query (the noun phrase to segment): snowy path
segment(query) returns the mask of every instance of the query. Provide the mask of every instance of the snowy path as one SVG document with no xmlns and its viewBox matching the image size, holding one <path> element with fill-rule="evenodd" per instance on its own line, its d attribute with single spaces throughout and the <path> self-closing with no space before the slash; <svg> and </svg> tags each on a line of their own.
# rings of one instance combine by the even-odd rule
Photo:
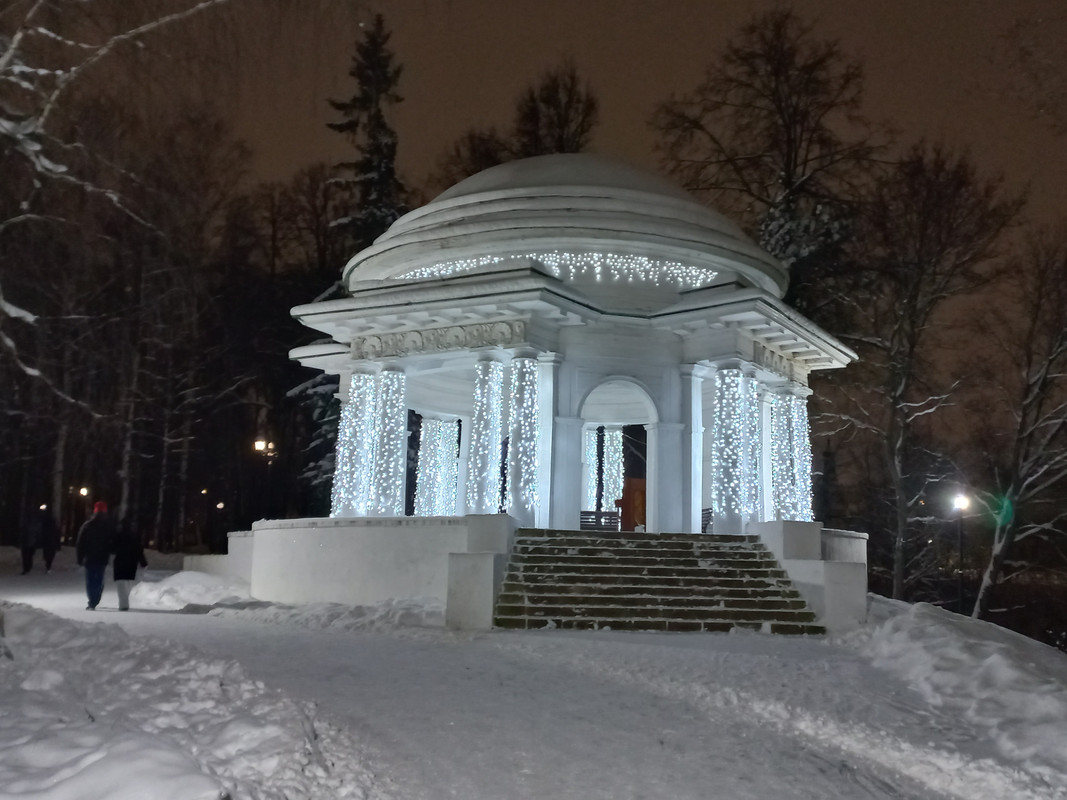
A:
<svg viewBox="0 0 1067 800">
<path fill-rule="evenodd" d="M 991 742 L 956 717 L 933 710 L 920 696 L 845 648 L 812 639 L 783 640 L 759 635 L 711 636 L 555 632 L 458 635 L 432 630 L 402 630 L 391 633 L 309 630 L 226 617 L 155 612 L 86 612 L 77 573 L 0 578 L 0 597 L 34 605 L 75 620 L 117 622 L 132 634 L 162 637 L 244 665 L 249 675 L 301 699 L 315 700 L 324 715 L 348 727 L 365 746 L 364 764 L 376 777 L 376 796 L 401 800 L 424 798 L 821 798 L 1062 798 L 1067 796 L 998 759 Z M 102 607 L 115 603 L 109 586 Z"/>
</svg>

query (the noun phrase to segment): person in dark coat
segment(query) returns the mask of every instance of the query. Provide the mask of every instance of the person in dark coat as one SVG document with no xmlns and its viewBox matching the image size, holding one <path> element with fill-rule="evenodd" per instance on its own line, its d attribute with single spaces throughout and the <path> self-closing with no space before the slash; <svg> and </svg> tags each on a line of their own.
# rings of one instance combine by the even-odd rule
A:
<svg viewBox="0 0 1067 800">
<path fill-rule="evenodd" d="M 47 573 L 51 571 L 54 558 L 61 546 L 61 540 L 60 531 L 55 519 L 47 505 L 42 504 L 39 509 L 34 520 L 37 530 L 37 544 L 41 548 Z"/>
<path fill-rule="evenodd" d="M 94 610 L 99 603 L 102 595 L 105 573 L 115 543 L 116 535 L 114 526 L 107 514 L 107 503 L 101 501 L 94 503 L 94 513 L 82 526 L 78 534 L 76 544 L 77 565 L 85 567 L 87 596 L 88 600 L 87 610 Z"/>
<path fill-rule="evenodd" d="M 147 567 L 140 536 L 132 531 L 126 524 L 120 530 L 117 537 L 114 550 L 113 575 L 118 595 L 118 606 L 120 611 L 129 610 L 129 600 L 130 592 L 136 580 L 137 566 Z"/>
<path fill-rule="evenodd" d="M 22 574 L 25 575 L 32 569 L 34 554 L 38 546 L 38 528 L 35 519 L 31 519 L 22 527 L 20 535 L 20 543 L 22 563 Z"/>
</svg>

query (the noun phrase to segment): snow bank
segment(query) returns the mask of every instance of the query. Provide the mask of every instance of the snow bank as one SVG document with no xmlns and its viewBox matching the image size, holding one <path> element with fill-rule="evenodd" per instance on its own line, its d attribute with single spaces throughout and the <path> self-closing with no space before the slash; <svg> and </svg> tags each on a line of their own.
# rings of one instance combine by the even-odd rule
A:
<svg viewBox="0 0 1067 800">
<path fill-rule="evenodd" d="M 1060 778 L 1067 773 L 1067 656 L 1053 648 L 987 622 L 975 620 L 926 604 L 898 604 L 878 603 L 882 623 L 844 642 L 850 641 L 878 666 L 904 679 L 932 705 L 960 711 L 967 720 L 988 731 L 1001 753 L 1040 774 Z"/>
<path fill-rule="evenodd" d="M 249 586 L 246 582 L 193 571 L 183 571 L 154 582 L 141 582 L 134 587 L 130 596 L 131 605 L 140 608 L 167 610 L 180 610 L 191 604 L 209 606 L 218 603 L 240 602 L 249 598 Z"/>
<path fill-rule="evenodd" d="M 431 598 L 386 601 L 372 606 L 351 606 L 334 603 L 315 603 L 293 606 L 249 599 L 248 584 L 238 580 L 191 571 L 186 571 L 167 577 L 156 583 L 139 583 L 131 594 L 131 604 L 139 608 L 188 611 L 274 624 L 291 625 L 316 629 L 357 630 L 386 630 L 400 628 L 439 628 L 444 626 L 444 606 L 438 601 Z"/>
<path fill-rule="evenodd" d="M 362 797 L 371 780 L 360 767 L 349 735 L 315 719 L 314 705 L 299 703 L 248 678 L 238 663 L 204 658 L 187 648 L 152 638 L 130 637 L 116 625 L 75 623 L 27 606 L 0 601 L 0 694 L 5 700 L 0 718 L 0 784 L 4 797 L 61 800 L 92 797 L 119 800 L 149 797 L 165 800 L 215 800 L 219 798 Z"/>
</svg>

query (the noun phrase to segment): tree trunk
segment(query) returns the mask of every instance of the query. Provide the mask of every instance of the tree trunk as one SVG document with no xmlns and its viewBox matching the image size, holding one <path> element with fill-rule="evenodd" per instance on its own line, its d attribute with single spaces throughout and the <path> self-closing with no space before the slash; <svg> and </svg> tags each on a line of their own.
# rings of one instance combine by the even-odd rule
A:
<svg viewBox="0 0 1067 800">
<path fill-rule="evenodd" d="M 1002 527 L 998 525 L 994 535 L 994 544 L 989 563 L 984 571 L 982 580 L 971 615 L 973 618 L 980 619 L 986 616 L 993 595 L 993 591 L 997 586 L 1007 554 L 1014 539 L 1014 527 L 1010 522 L 1008 526 Z"/>
<path fill-rule="evenodd" d="M 135 442 L 136 398 L 138 393 L 140 370 L 140 350 L 135 344 L 132 367 L 131 384 L 127 390 L 124 438 L 119 475 L 121 482 L 121 491 L 118 515 L 119 521 L 127 520 L 132 494 L 132 466 Z"/>
</svg>

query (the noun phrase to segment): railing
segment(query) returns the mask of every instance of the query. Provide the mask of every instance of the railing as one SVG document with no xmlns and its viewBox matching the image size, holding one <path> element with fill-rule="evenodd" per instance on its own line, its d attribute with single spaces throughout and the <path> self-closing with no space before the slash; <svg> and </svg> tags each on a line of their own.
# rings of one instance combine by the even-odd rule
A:
<svg viewBox="0 0 1067 800">
<path fill-rule="evenodd" d="M 821 553 L 824 561 L 861 563 L 867 564 L 867 556 L 868 534 L 860 532 L 823 528 L 821 532 Z"/>
<path fill-rule="evenodd" d="M 620 516 L 618 511 L 580 511 L 580 530 L 587 531 L 602 531 L 619 532 Z"/>
</svg>

